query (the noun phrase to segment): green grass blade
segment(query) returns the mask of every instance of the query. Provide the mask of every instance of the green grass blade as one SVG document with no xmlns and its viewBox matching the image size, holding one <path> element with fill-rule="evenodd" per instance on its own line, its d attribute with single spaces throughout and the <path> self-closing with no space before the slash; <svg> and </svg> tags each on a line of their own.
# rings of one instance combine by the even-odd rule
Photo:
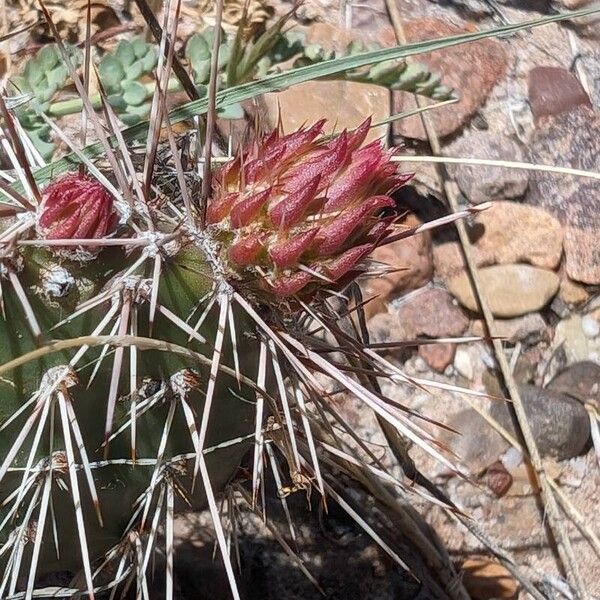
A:
<svg viewBox="0 0 600 600">
<path fill-rule="evenodd" d="M 371 51 L 349 56 L 342 57 L 316 64 L 298 68 L 278 74 L 273 74 L 262 79 L 220 91 L 217 95 L 217 109 L 247 100 L 262 94 L 280 90 L 301 83 L 386 60 L 396 60 L 419 54 L 438 50 L 491 37 L 503 36 L 534 27 L 584 16 L 600 12 L 599 6 L 580 10 L 558 14 L 482 31 L 468 33 Z M 36 171 L 34 175 L 37 181 L 43 181 L 56 176 L 78 165 L 80 160 L 75 154 L 69 154 Z M 193 116 L 206 113 L 209 104 L 205 97 L 188 103 L 171 111 L 170 120 L 172 124 L 187 120 Z M 146 121 L 123 130 L 122 134 L 125 140 L 131 140 L 142 137 L 149 127 Z M 102 147 L 98 142 L 85 147 L 82 151 L 85 156 L 92 158 L 102 153 Z M 22 192 L 19 184 L 14 184 L 15 191 Z M 116 142 L 111 138 L 112 144 Z"/>
</svg>

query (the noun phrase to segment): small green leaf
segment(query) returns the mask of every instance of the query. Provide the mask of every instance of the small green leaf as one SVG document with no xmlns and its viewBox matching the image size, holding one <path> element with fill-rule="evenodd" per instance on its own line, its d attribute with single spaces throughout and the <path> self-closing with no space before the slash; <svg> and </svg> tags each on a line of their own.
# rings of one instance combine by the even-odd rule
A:
<svg viewBox="0 0 600 600">
<path fill-rule="evenodd" d="M 45 130 L 39 128 L 37 129 L 26 130 L 28 135 L 34 146 L 43 158 L 47 161 L 51 159 L 55 149 L 55 145 L 50 140 Z"/>
<path fill-rule="evenodd" d="M 123 96 L 124 101 L 130 106 L 137 106 L 143 103 L 147 96 L 147 91 L 144 85 L 136 81 L 131 82 L 127 83 L 124 89 Z"/>
<path fill-rule="evenodd" d="M 27 62 L 23 73 L 29 83 L 31 87 L 37 86 L 44 78 L 44 71 L 40 64 L 34 59 L 32 59 Z"/>
<path fill-rule="evenodd" d="M 151 107 L 151 103 L 147 103 L 140 106 L 129 106 L 127 111 L 119 115 L 119 117 L 123 123 L 129 126 L 133 125 L 140 122 L 148 117 L 150 112 Z"/>
<path fill-rule="evenodd" d="M 59 60 L 59 56 L 55 46 L 53 45 L 46 45 L 41 48 L 37 55 L 36 59 L 45 72 L 47 72 L 52 69 L 58 64 Z"/>
<path fill-rule="evenodd" d="M 426 67 L 418 63 L 410 63 L 406 68 L 402 74 L 399 81 L 392 86 L 393 89 L 397 89 L 409 91 L 413 90 L 417 84 L 426 80 L 429 75 Z"/>
<path fill-rule="evenodd" d="M 142 75 L 143 71 L 143 65 L 141 60 L 137 60 L 133 63 L 126 69 L 125 76 L 127 80 L 136 80 Z"/>
<path fill-rule="evenodd" d="M 44 86 L 34 90 L 37 98 L 40 102 L 48 102 L 54 95 L 58 90 L 58 85 L 52 84 L 54 85 L 46 84 Z"/>
<path fill-rule="evenodd" d="M 48 81 L 48 85 L 55 86 L 59 88 L 63 87 L 68 77 L 68 72 L 67 67 L 63 64 L 58 64 L 57 66 L 48 72 L 46 76 Z"/>
<path fill-rule="evenodd" d="M 195 87 L 196 91 L 197 91 L 200 98 L 206 97 L 208 93 L 208 88 L 206 85 L 202 84 L 196 84 Z"/>
<path fill-rule="evenodd" d="M 120 61 L 114 55 L 105 55 L 101 60 L 98 67 L 101 80 L 105 87 L 110 90 L 118 89 L 122 80 L 124 79 L 125 73 Z"/>
<path fill-rule="evenodd" d="M 116 93 L 118 94 L 112 94 L 108 96 L 108 101 L 111 106 L 118 112 L 122 112 L 126 110 L 128 105 L 123 98 L 122 94 Z"/>
<path fill-rule="evenodd" d="M 208 82 L 210 71 L 210 60 L 205 60 L 199 62 L 194 68 L 195 78 L 196 83 L 204 83 Z"/>
<path fill-rule="evenodd" d="M 121 63 L 124 68 L 128 67 L 136 60 L 136 56 L 132 44 L 125 40 L 121 40 L 119 43 L 115 52 L 115 56 Z"/>
<path fill-rule="evenodd" d="M 149 45 L 147 53 L 143 56 L 142 60 L 143 72 L 145 73 L 149 73 L 153 70 L 157 63 L 158 55 L 157 50 L 153 47 Z"/>
<path fill-rule="evenodd" d="M 140 37 L 137 37 L 131 40 L 131 45 L 135 55 L 136 59 L 142 59 L 146 55 L 150 47 L 151 48 L 150 44 L 146 43 L 144 39 Z"/>
<path fill-rule="evenodd" d="M 196 64 L 209 58 L 210 56 L 210 49 L 206 40 L 201 34 L 197 33 L 192 36 L 188 41 L 186 45 L 185 54 L 186 57 L 191 63 L 194 68 Z"/>
<path fill-rule="evenodd" d="M 224 68 L 227 65 L 230 58 L 231 50 L 229 45 L 223 44 L 219 47 L 218 58 L 218 65 L 220 69 Z"/>
</svg>

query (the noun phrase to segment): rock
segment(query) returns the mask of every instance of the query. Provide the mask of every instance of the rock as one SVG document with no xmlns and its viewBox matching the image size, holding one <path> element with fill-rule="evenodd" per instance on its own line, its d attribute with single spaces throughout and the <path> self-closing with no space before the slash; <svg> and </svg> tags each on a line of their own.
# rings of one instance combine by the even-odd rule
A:
<svg viewBox="0 0 600 600">
<path fill-rule="evenodd" d="M 553 269 L 557 267 L 561 259 L 563 244 L 563 231 L 559 221 L 543 209 L 518 203 L 505 201 L 494 203 L 491 208 L 479 214 L 468 227 L 469 236 L 475 261 L 478 267 L 496 264 L 505 264 L 523 262 L 544 268 Z M 465 271 L 466 267 L 460 244 L 454 240 L 433 246 L 433 261 L 436 274 L 445 281 Z"/>
<path fill-rule="evenodd" d="M 485 102 L 491 90 L 505 75 L 507 64 L 506 53 L 502 44 L 496 40 L 486 39 L 466 45 L 448 48 L 441 52 L 419 54 L 415 60 L 441 76 L 444 84 L 456 90 L 460 97 L 459 103 L 428 112 L 438 136 L 443 137 L 450 135 L 462 127 Z M 405 21 L 405 32 L 408 42 L 414 42 L 463 33 L 473 29 L 469 26 L 457 26 L 434 16 Z M 422 140 L 427 140 L 419 115 L 396 121 L 393 126 L 393 135 Z M 394 114 L 415 108 L 414 95 L 404 92 L 394 92 L 392 102 Z M 395 37 L 387 33 L 383 40 L 391 45 L 396 45 Z"/>
<path fill-rule="evenodd" d="M 536 344 L 546 338 L 548 331 L 546 323 L 538 311 L 521 316 L 510 319 L 497 319 L 494 321 L 495 329 L 495 334 L 510 343 L 521 342 L 528 346 Z M 486 331 L 482 320 L 475 320 L 472 325 L 471 330 L 474 336 L 480 336 L 486 335 Z"/>
<path fill-rule="evenodd" d="M 497 461 L 487 468 L 483 478 L 485 485 L 499 498 L 503 497 L 509 490 L 513 483 L 513 479 L 511 475 L 507 470 L 501 461 Z"/>
<path fill-rule="evenodd" d="M 590 435 L 589 419 L 586 411 L 582 404 L 566 395 L 547 389 L 543 389 L 530 385 L 520 385 L 519 391 L 527 418 L 540 453 L 544 456 L 549 456 L 559 460 L 563 460 L 577 456 L 586 448 Z M 515 431 L 506 403 L 497 402 L 492 405 L 490 413 L 502 426 L 514 435 Z"/>
<path fill-rule="evenodd" d="M 586 302 L 589 297 L 587 290 L 581 285 L 571 280 L 565 275 L 561 280 L 558 296 L 563 302 L 572 306 L 577 306 Z"/>
<path fill-rule="evenodd" d="M 473 380 L 474 372 L 473 366 L 469 352 L 463 348 L 459 348 L 456 352 L 454 359 L 454 367 L 457 372 L 471 382 Z"/>
<path fill-rule="evenodd" d="M 589 361 L 583 361 L 571 365 L 556 375 L 546 388 L 575 397 L 584 402 L 591 402 L 600 410 L 600 365 L 594 363 Z"/>
<path fill-rule="evenodd" d="M 423 358 L 427 365 L 437 372 L 443 373 L 448 366 L 453 363 L 456 351 L 456 345 L 451 343 L 441 343 L 439 344 L 426 344 L 419 346 L 418 354 Z"/>
<path fill-rule="evenodd" d="M 485 558 L 469 558 L 462 565 L 463 578 L 462 581 L 470 596 L 475 600 L 510 600 L 516 597 L 519 587 L 517 582 L 507 569 L 499 563 L 491 561 Z"/>
<path fill-rule="evenodd" d="M 534 119 L 538 121 L 543 117 L 564 113 L 580 105 L 591 107 L 590 99 L 576 76 L 565 69 L 558 67 L 534 67 L 529 73 L 528 90 L 529 100 Z"/>
<path fill-rule="evenodd" d="M 522 197 L 527 190 L 529 179 L 529 174 L 526 170 L 482 166 L 452 165 L 448 164 L 447 169 L 449 174 L 453 177 L 463 193 L 472 204 L 478 204 L 493 200 L 509 200 Z M 525 161 L 524 156 L 520 146 L 505 135 L 488 132 L 468 133 L 446 148 L 444 154 L 451 157 L 475 157 L 485 159 L 504 159 L 514 161 Z"/>
<path fill-rule="evenodd" d="M 311 81 L 296 85 L 281 92 L 265 94 L 263 100 L 268 126 L 272 128 L 276 127 L 280 118 L 285 132 L 294 130 L 305 124 L 311 124 L 322 118 L 327 118 L 326 133 L 355 128 L 370 115 L 374 122 L 386 119 L 390 113 L 390 94 L 384 87 L 353 82 L 337 81 Z M 324 23 L 317 23 L 308 28 L 307 43 L 319 43 L 327 47 L 334 46 L 341 51 L 353 39 L 352 32 Z M 382 138 L 387 134 L 387 126 L 370 129 L 367 141 Z"/>
<path fill-rule="evenodd" d="M 513 202 L 496 202 L 490 209 L 478 214 L 470 235 L 476 239 L 475 244 L 488 264 L 502 264 L 524 262 L 544 268 L 553 269 L 559 264 L 562 252 L 563 231 L 558 220 L 542 209 Z"/>
<path fill-rule="evenodd" d="M 461 434 L 443 433 L 442 438 L 448 444 L 450 448 L 468 467 L 472 474 L 479 475 L 489 466 L 498 460 L 501 455 L 509 448 L 509 444 L 493 429 L 478 412 L 471 408 L 467 408 L 460 411 L 450 418 L 446 425 Z"/>
<path fill-rule="evenodd" d="M 365 314 L 369 317 L 385 309 L 387 300 L 404 292 L 422 287 L 431 280 L 433 273 L 433 266 L 431 237 L 429 232 L 424 232 L 377 248 L 371 255 L 372 259 L 390 268 L 390 272 L 371 278 L 363 285 L 364 299 L 375 296 L 380 297 L 365 306 Z M 416 216 L 409 214 L 401 224 L 409 229 L 422 223 Z"/>
<path fill-rule="evenodd" d="M 433 244 L 433 262 L 435 275 L 441 279 L 446 283 L 450 279 L 466 271 L 466 265 L 460 243 L 455 241 L 450 241 L 439 244 Z M 475 246 L 472 246 L 473 255 L 477 266 L 482 266 L 482 259 L 479 252 Z"/>
<path fill-rule="evenodd" d="M 592 315 L 587 315 L 582 318 L 581 324 L 583 332 L 586 337 L 592 339 L 596 337 L 600 334 L 600 325 Z"/>
<path fill-rule="evenodd" d="M 399 302 L 397 306 L 398 318 L 410 337 L 426 336 L 432 338 L 456 337 L 460 335 L 468 328 L 469 321 L 461 309 L 455 305 L 451 296 L 445 290 L 438 288 L 428 288 L 414 293 Z"/>
<path fill-rule="evenodd" d="M 596 49 L 588 48 L 588 51 L 582 53 L 582 64 L 584 71 L 588 76 L 588 80 L 590 84 L 590 91 L 591 99 L 596 109 L 600 109 L 600 49 Z"/>
<path fill-rule="evenodd" d="M 584 178 L 558 174 L 533 172 L 530 178 L 530 184 L 526 199 L 528 203 L 544 208 L 558 218 L 565 230 L 564 248 L 566 261 L 566 272 L 571 279 L 590 284 L 600 284 L 600 246 L 597 242 L 600 232 L 600 196 L 598 192 L 598 183 Z M 568 167 L 596 172 L 600 171 L 600 116 L 588 107 L 580 106 L 569 112 L 543 118 L 534 132 L 530 142 L 531 161 L 536 163 Z"/>
<path fill-rule="evenodd" d="M 522 264 L 496 265 L 479 269 L 479 275 L 487 301 L 494 316 L 503 317 L 513 317 L 536 311 L 544 307 L 557 292 L 559 285 L 559 279 L 557 275 L 550 271 Z M 465 273 L 452 278 L 448 282 L 449 291 L 458 299 L 461 304 L 470 310 L 477 311 L 477 304 L 468 275 Z"/>
<path fill-rule="evenodd" d="M 382 344 L 403 341 L 409 339 L 406 334 L 404 328 L 396 315 L 387 312 L 374 315 L 368 322 L 369 339 L 371 344 Z M 400 359 L 406 359 L 410 355 L 411 347 L 401 347 L 390 348 L 389 353 Z"/>
<path fill-rule="evenodd" d="M 600 237 L 600 196 L 598 192 L 598 182 L 594 184 L 585 184 L 572 196 L 567 201 L 565 238 L 564 243 L 566 261 L 565 266 L 567 274 L 573 279 L 590 284 L 600 284 L 600 246 L 597 241 Z"/>
<path fill-rule="evenodd" d="M 562 347 L 568 364 L 570 364 L 582 361 L 594 360 L 594 362 L 600 362 L 599 351 L 600 353 L 600 341 L 596 339 L 592 340 L 586 336 L 583 327 L 583 319 L 579 314 L 574 314 L 569 317 L 560 321 L 556 327 L 553 342 L 554 347 Z"/>
</svg>

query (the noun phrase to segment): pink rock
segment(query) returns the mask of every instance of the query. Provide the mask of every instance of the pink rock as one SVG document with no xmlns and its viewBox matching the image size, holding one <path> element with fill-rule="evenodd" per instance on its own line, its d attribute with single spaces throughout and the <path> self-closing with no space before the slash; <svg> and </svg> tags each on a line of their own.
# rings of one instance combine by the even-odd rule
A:
<svg viewBox="0 0 600 600">
<path fill-rule="evenodd" d="M 492 88 L 504 77 L 507 66 L 507 56 L 503 45 L 498 41 L 487 39 L 463 45 L 454 46 L 438 52 L 420 54 L 411 59 L 427 66 L 431 71 L 441 75 L 444 85 L 455 89 L 461 99 L 458 103 L 428 113 L 438 135 L 442 137 L 452 134 L 465 124 L 471 117 L 485 102 Z M 428 40 L 473 31 L 472 27 L 465 25 L 460 27 L 438 18 L 425 17 L 405 22 L 405 34 L 409 42 Z M 394 122 L 393 131 L 395 135 L 421 140 L 427 140 L 426 133 L 422 125 L 421 119 L 419 115 Z M 416 107 L 413 95 L 405 92 L 397 92 L 393 94 L 392 113 L 399 113 Z M 392 30 L 382 30 L 382 42 L 391 45 L 396 45 L 396 40 Z"/>
<path fill-rule="evenodd" d="M 591 102 L 583 87 L 577 78 L 567 70 L 559 67 L 536 67 L 529 72 L 528 90 L 529 100 L 532 112 L 536 121 L 545 116 L 556 115 L 566 112 L 579 105 L 585 105 L 591 108 Z"/>
</svg>

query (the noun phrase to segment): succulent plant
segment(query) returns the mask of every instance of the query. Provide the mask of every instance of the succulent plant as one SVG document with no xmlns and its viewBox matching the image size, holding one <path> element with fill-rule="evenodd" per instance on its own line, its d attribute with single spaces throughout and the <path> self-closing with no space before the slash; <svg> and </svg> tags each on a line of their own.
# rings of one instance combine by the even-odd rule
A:
<svg viewBox="0 0 600 600">
<path fill-rule="evenodd" d="M 425 65 L 414 62 L 410 64 L 403 60 L 389 60 L 380 62 L 375 65 L 346 71 L 342 74 L 342 78 L 351 81 L 374 84 L 386 87 L 390 89 L 410 92 L 441 101 L 449 99 L 453 96 L 453 91 L 442 84 L 441 75 L 430 72 Z M 334 59 L 339 55 L 333 50 L 329 50 L 318 44 L 303 45 L 303 54 L 295 60 L 294 67 L 300 67 Z M 343 56 L 352 56 L 368 50 L 375 50 L 380 49 L 379 44 L 371 43 L 368 47 L 360 41 L 352 41 L 347 46 Z"/>
<path fill-rule="evenodd" d="M 67 84 L 69 76 L 67 68 L 54 44 L 44 46 L 30 59 L 26 62 L 21 75 L 12 76 L 10 80 L 13 93 L 21 96 L 25 99 L 16 113 L 21 124 L 27 132 L 35 147 L 45 159 L 51 156 L 54 150 L 54 146 L 49 138 L 50 128 L 46 122 L 40 118 L 39 112 L 49 112 L 52 101 Z M 81 52 L 73 46 L 65 46 L 74 65 L 81 63 Z"/>
<path fill-rule="evenodd" d="M 251 81 L 279 71 L 293 59 L 295 68 L 334 59 L 340 55 L 317 44 L 306 45 L 302 33 L 283 30 L 289 17 L 285 16 L 263 31 L 255 31 L 248 41 L 242 24 L 234 35 L 228 35 L 222 30 L 219 52 L 219 90 Z M 50 136 L 50 127 L 40 116 L 40 112 L 54 118 L 81 111 L 82 106 L 80 98 L 61 100 L 56 98 L 69 82 L 68 72 L 55 45 L 43 46 L 26 64 L 21 75 L 10 78 L 16 94 L 27 94 L 23 99 L 32 98 L 30 102 L 24 102 L 17 115 L 33 143 L 44 159 L 51 157 L 54 149 Z M 155 84 L 154 72 L 158 55 L 157 47 L 139 38 L 120 41 L 114 52 L 107 53 L 98 61 L 98 73 L 109 102 L 123 122 L 130 126 L 148 118 Z M 386 86 L 390 88 L 409 91 L 439 100 L 444 100 L 452 97 L 452 92 L 441 83 L 440 76 L 431 73 L 422 65 L 391 60 L 369 67 L 347 71 L 334 77 Z M 189 37 L 184 53 L 200 98 L 207 94 L 215 27 L 209 27 Z M 231 104 L 219 109 L 219 117 L 226 119 L 240 119 L 245 115 L 240 104 Z M 343 55 L 353 55 L 366 50 L 361 43 L 351 42 Z M 173 77 L 168 83 L 169 92 L 182 89 L 179 80 Z M 81 52 L 75 48 L 69 48 L 75 65 L 81 64 Z M 92 106 L 101 107 L 100 95 L 91 95 Z"/>
<path fill-rule="evenodd" d="M 118 44 L 114 53 L 108 53 L 103 56 L 98 65 L 98 70 L 101 82 L 105 88 L 110 103 L 117 111 L 121 120 L 128 126 L 148 117 L 150 111 L 151 103 L 147 101 L 152 96 L 153 86 L 145 85 L 143 80 L 147 78 L 151 81 L 150 77 L 157 63 L 158 52 L 155 46 L 146 42 L 139 37 L 132 40 L 121 40 Z"/>
<path fill-rule="evenodd" d="M 127 203 L 99 170 L 95 176 L 71 172 L 41 189 L 39 205 L 17 195 L 12 212 L 7 208 L 0 219 L 0 278 L 2 303 L 0 364 L 0 534 L 0 597 L 18 597 L 19 590 L 32 594 L 38 573 L 83 569 L 82 590 L 101 589 L 145 568 L 156 543 L 158 518 L 184 506 L 200 508 L 232 477 L 252 440 L 260 440 L 266 410 L 285 428 L 278 405 L 291 420 L 282 370 L 290 357 L 271 327 L 292 326 L 306 302 L 317 303 L 336 293 L 364 268 L 363 258 L 393 231 L 390 192 L 406 182 L 378 141 L 362 147 L 370 123 L 367 119 L 357 130 L 323 138 L 323 121 L 284 136 L 278 130 L 251 143 L 215 173 L 203 230 L 201 212 L 190 203 L 187 189 L 176 204 L 158 199 L 149 204 Z M 295 449 L 292 481 L 308 481 Z M 260 482 L 260 459 L 255 457 L 253 481 Z M 294 397 L 302 412 L 302 394 L 298 387 Z"/>
</svg>

